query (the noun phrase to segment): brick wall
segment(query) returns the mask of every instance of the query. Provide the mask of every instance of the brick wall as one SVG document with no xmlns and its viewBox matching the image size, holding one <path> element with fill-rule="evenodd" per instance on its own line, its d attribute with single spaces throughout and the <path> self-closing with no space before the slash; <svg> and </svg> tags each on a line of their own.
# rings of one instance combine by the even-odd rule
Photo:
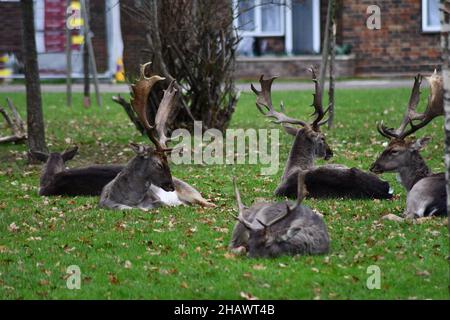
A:
<svg viewBox="0 0 450 320">
<path fill-rule="evenodd" d="M 421 1 L 417 0 L 377 0 L 341 0 L 342 6 L 340 23 L 342 24 L 340 31 L 343 33 L 337 38 L 344 44 L 348 43 L 353 46 L 352 53 L 356 54 L 355 69 L 357 75 L 367 75 L 385 73 L 403 73 L 408 74 L 419 72 L 427 73 L 440 65 L 440 37 L 438 33 L 422 33 L 422 14 Z M 366 28 L 366 22 L 367 16 L 366 12 L 368 5 L 378 5 L 381 9 L 381 30 L 370 30 Z"/>
<path fill-rule="evenodd" d="M 21 61 L 22 53 L 22 42 L 21 11 L 20 2 L 0 2 L 0 55 L 6 53 L 14 53 Z M 96 58 L 98 73 L 106 72 L 108 65 L 107 39 L 106 32 L 106 21 L 104 1 L 96 0 L 90 0 L 91 28 L 94 34 L 93 41 L 93 45 Z"/>
<path fill-rule="evenodd" d="M 15 52 L 20 58 L 22 50 L 22 45 L 21 41 L 22 37 L 21 30 L 21 15 L 20 2 L 0 2 L 0 25 L 1 23 L 0 32 L 0 55 L 6 53 Z"/>
</svg>

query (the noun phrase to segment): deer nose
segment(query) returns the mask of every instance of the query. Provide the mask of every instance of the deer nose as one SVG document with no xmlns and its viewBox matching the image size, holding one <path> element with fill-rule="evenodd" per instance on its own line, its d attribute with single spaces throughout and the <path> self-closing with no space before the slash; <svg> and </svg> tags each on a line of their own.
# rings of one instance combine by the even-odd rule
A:
<svg viewBox="0 0 450 320">
<path fill-rule="evenodd" d="M 370 168 L 369 170 L 374 173 L 382 173 L 382 171 L 379 167 L 378 164 L 374 163 L 373 163 Z"/>
<path fill-rule="evenodd" d="M 165 191 L 170 192 L 176 191 L 175 190 L 175 188 L 172 182 L 168 182 L 170 183 L 165 183 L 162 187 Z"/>
</svg>

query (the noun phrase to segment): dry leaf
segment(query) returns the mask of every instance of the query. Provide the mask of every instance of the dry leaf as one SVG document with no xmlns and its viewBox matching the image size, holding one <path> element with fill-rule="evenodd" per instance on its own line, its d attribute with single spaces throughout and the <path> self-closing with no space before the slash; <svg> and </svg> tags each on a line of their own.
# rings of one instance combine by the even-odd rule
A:
<svg viewBox="0 0 450 320">
<path fill-rule="evenodd" d="M 258 300 L 260 299 L 254 296 L 250 293 L 246 293 L 241 291 L 240 294 L 241 297 L 247 300 Z"/>
<path fill-rule="evenodd" d="M 19 231 L 19 227 L 17 226 L 15 222 L 11 223 L 8 227 L 8 230 L 11 232 L 15 232 Z"/>
</svg>

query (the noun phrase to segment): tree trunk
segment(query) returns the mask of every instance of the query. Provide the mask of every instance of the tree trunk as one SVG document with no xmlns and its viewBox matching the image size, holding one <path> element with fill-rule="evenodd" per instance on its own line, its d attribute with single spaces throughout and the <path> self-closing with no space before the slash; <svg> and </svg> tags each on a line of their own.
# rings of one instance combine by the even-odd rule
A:
<svg viewBox="0 0 450 320">
<path fill-rule="evenodd" d="M 447 208 L 447 215 L 449 214 L 450 204 L 450 37 L 450 0 L 444 0 L 440 2 L 442 7 L 441 16 L 441 22 L 442 30 L 441 35 L 442 57 L 442 72 L 443 76 L 444 98 L 445 122 L 444 128 L 445 132 L 445 156 L 446 174 Z M 449 233 L 450 231 L 450 224 L 448 224 Z"/>
<path fill-rule="evenodd" d="M 47 147 L 45 141 L 45 130 L 43 117 L 40 82 L 35 37 L 33 0 L 21 0 L 22 12 L 23 36 L 22 35 L 25 72 L 26 87 L 27 113 L 28 145 L 29 149 L 36 151 L 47 152 Z"/>
<path fill-rule="evenodd" d="M 327 15 L 326 20 L 325 33 L 322 48 L 322 58 L 320 68 L 320 77 L 319 82 L 322 89 L 324 88 L 324 86 L 326 75 L 328 61 L 330 46 L 330 34 L 331 22 L 333 14 L 334 0 L 328 0 Z M 323 95 L 323 90 L 322 91 L 322 97 Z"/>
<path fill-rule="evenodd" d="M 328 125 L 329 130 L 333 127 L 335 107 L 335 60 L 336 52 L 335 54 L 336 38 L 336 20 L 333 14 L 330 33 L 330 51 L 329 84 L 329 93 L 328 91 L 329 99 L 329 109 L 328 114 L 329 112 Z"/>
<path fill-rule="evenodd" d="M 84 107 L 89 107 L 91 106 L 90 95 L 90 80 L 89 59 L 89 53 L 87 45 L 86 38 L 84 43 L 83 50 L 83 61 L 84 83 L 84 96 L 83 103 Z M 89 0 L 86 0 L 86 14 L 90 20 L 90 5 Z"/>
</svg>

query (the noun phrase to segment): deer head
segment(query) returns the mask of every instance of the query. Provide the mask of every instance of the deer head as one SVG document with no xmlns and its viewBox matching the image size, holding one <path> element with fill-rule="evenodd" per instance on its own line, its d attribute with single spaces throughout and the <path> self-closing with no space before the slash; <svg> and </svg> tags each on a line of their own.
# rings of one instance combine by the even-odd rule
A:
<svg viewBox="0 0 450 320">
<path fill-rule="evenodd" d="M 280 222 L 284 221 L 300 208 L 303 200 L 306 194 L 306 190 L 304 184 L 306 172 L 300 172 L 298 176 L 298 193 L 297 200 L 293 205 L 287 202 L 279 204 L 263 204 L 265 207 L 263 211 L 258 204 L 251 208 L 247 209 L 242 202 L 239 190 L 236 182 L 236 178 L 233 179 L 235 194 L 239 212 L 238 216 L 234 218 L 247 229 L 248 237 L 247 244 L 249 255 L 253 257 L 270 255 L 275 253 L 269 247 L 276 242 L 281 235 L 287 232 L 289 225 L 281 224 Z M 244 210 L 260 210 L 265 212 L 267 216 L 276 216 L 269 222 L 266 223 L 256 215 L 254 221 L 250 222 L 245 219 L 244 214 Z"/>
<path fill-rule="evenodd" d="M 65 170 L 65 163 L 70 160 L 74 158 L 78 151 L 78 147 L 75 146 L 68 149 L 61 153 L 55 152 L 49 153 L 49 154 L 38 151 L 31 150 L 30 153 L 33 158 L 46 164 L 44 165 L 42 171 L 40 181 L 41 186 L 45 186 L 50 183 L 54 175 Z"/>
<path fill-rule="evenodd" d="M 429 136 L 415 140 L 392 139 L 386 148 L 372 165 L 370 169 L 373 173 L 380 174 L 386 172 L 396 172 L 416 162 L 422 162 L 419 153 L 427 144 L 430 140 Z"/>
<path fill-rule="evenodd" d="M 304 139 L 308 141 L 312 147 L 315 156 L 327 160 L 333 156 L 333 153 L 326 141 L 325 135 L 320 131 L 320 127 L 329 120 L 323 120 L 328 110 L 324 111 L 321 96 L 321 88 L 318 82 L 314 68 L 309 69 L 312 75 L 312 80 L 315 85 L 315 92 L 313 95 L 313 105 L 315 118 L 310 123 L 287 116 L 285 113 L 284 103 L 280 104 L 281 112 L 275 110 L 272 103 L 271 92 L 271 88 L 273 81 L 278 77 L 273 77 L 265 80 L 263 74 L 260 78 L 261 91 L 257 90 L 252 83 L 251 88 L 256 95 L 256 106 L 261 113 L 268 118 L 272 119 L 273 123 L 281 124 L 287 133 L 296 137 L 296 141 L 293 148 L 298 144 L 298 140 Z M 287 126 L 289 125 L 295 125 L 299 127 Z"/>
<path fill-rule="evenodd" d="M 154 148 L 147 146 L 141 146 L 134 144 L 129 145 L 137 153 L 134 165 L 136 172 L 141 172 L 144 176 L 151 175 L 153 182 L 166 191 L 174 191 L 174 187 L 166 154 L 173 150 L 166 147 L 169 140 L 166 136 L 166 124 L 171 111 L 174 109 L 176 91 L 173 81 L 165 92 L 154 119 L 151 125 L 148 118 L 148 100 L 151 90 L 155 83 L 165 79 L 157 75 L 146 77 L 146 68 L 151 64 L 150 62 L 140 66 L 140 78 L 131 86 L 132 94 L 131 105 L 139 120 L 144 128 L 149 139 L 154 144 Z"/>
<path fill-rule="evenodd" d="M 377 125 L 378 132 L 390 141 L 385 149 L 372 165 L 370 170 L 375 173 L 380 174 L 384 172 L 399 172 L 402 184 L 409 191 L 417 181 L 430 174 L 430 172 L 419 152 L 423 149 L 430 140 L 430 138 L 426 137 L 415 140 L 407 138 L 421 128 L 425 126 L 436 117 L 443 114 L 443 96 L 442 77 L 435 72 L 432 76 L 427 78 L 430 83 L 430 94 L 428 98 L 428 102 L 424 113 L 417 113 L 416 110 L 420 100 L 420 88 L 422 77 L 420 74 L 416 76 L 405 115 L 401 124 L 398 129 L 387 128 L 382 122 Z M 419 123 L 414 123 L 414 121 L 419 121 Z"/>
</svg>

